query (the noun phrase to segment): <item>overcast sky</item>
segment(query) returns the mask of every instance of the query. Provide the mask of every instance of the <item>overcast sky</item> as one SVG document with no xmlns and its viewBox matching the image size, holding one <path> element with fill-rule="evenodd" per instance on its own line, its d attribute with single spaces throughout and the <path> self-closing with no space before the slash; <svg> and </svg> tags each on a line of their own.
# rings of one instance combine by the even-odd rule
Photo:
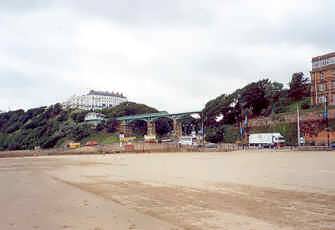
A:
<svg viewBox="0 0 335 230">
<path fill-rule="evenodd" d="M 225 93 L 229 93 L 249 82 L 264 78 L 287 83 L 292 73 L 299 71 L 307 73 L 311 67 L 311 57 L 335 50 L 335 0 L 329 0 L 249 0 L 84 0 L 0 0 L 0 110 L 35 107 L 63 101 L 74 94 L 85 94 L 91 89 L 123 92 L 132 101 L 143 103 L 171 112 L 181 112 L 201 109 L 207 101 Z"/>
</svg>

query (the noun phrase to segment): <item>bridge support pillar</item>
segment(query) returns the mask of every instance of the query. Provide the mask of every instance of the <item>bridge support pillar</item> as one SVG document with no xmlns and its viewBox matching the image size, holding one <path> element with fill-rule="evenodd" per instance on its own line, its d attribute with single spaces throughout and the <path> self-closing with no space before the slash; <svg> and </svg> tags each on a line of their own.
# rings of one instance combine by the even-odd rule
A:
<svg viewBox="0 0 335 230">
<path fill-rule="evenodd" d="M 132 130 L 131 128 L 126 121 L 122 121 L 119 126 L 119 130 L 118 128 L 119 133 L 121 133 L 125 135 L 127 138 L 127 136 L 131 136 L 132 134 Z"/>
<path fill-rule="evenodd" d="M 176 139 L 180 139 L 180 138 L 182 135 L 182 126 L 181 121 L 180 123 L 177 119 L 173 119 L 173 126 L 175 137 Z"/>
<path fill-rule="evenodd" d="M 156 128 L 155 121 L 149 121 L 151 120 L 147 121 L 147 135 L 150 136 L 156 136 Z"/>
</svg>

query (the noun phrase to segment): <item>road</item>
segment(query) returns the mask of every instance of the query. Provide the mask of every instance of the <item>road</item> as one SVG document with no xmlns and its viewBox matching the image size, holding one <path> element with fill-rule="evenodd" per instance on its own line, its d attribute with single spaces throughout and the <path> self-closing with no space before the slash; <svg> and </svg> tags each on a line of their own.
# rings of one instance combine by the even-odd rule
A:
<svg viewBox="0 0 335 230">
<path fill-rule="evenodd" d="M 90 229 L 94 230 L 111 229 L 255 229 L 335 229 L 335 152 L 278 152 L 268 151 L 256 152 L 248 151 L 246 152 L 216 153 L 187 153 L 72 156 L 14 158 L 0 159 L 0 213 L 2 217 L 0 229 Z"/>
</svg>

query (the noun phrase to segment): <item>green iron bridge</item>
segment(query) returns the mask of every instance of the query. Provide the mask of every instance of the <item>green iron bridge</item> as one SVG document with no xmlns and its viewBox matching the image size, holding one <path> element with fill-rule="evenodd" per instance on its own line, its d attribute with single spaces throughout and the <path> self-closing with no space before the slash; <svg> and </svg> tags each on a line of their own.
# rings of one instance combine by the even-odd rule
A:
<svg viewBox="0 0 335 230">
<path fill-rule="evenodd" d="M 147 124 L 147 135 L 151 136 L 155 136 L 156 132 L 155 121 L 161 118 L 168 118 L 172 120 L 173 122 L 173 128 L 175 136 L 178 138 L 183 135 L 182 134 L 182 124 L 181 119 L 188 117 L 189 117 L 193 114 L 199 114 L 202 112 L 198 111 L 181 113 L 169 114 L 169 113 L 165 111 L 160 111 L 162 112 L 136 115 L 126 116 L 116 118 L 120 123 L 120 129 L 119 131 L 127 136 L 131 136 L 132 132 L 131 128 L 130 128 L 129 124 L 135 121 L 145 121 Z"/>
</svg>

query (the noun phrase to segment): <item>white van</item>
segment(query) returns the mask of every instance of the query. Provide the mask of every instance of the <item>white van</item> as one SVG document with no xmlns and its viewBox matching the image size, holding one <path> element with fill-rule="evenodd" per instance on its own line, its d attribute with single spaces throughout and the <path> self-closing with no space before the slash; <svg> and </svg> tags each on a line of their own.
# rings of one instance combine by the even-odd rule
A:
<svg viewBox="0 0 335 230">
<path fill-rule="evenodd" d="M 271 147 L 279 146 L 283 146 L 285 142 L 285 140 L 283 136 L 279 133 L 257 133 L 253 134 L 250 134 L 249 137 L 249 145 L 252 146 Z"/>
<path fill-rule="evenodd" d="M 182 136 L 179 141 L 178 144 L 186 146 L 196 146 L 198 145 L 197 140 L 197 138 L 193 136 Z"/>
</svg>

